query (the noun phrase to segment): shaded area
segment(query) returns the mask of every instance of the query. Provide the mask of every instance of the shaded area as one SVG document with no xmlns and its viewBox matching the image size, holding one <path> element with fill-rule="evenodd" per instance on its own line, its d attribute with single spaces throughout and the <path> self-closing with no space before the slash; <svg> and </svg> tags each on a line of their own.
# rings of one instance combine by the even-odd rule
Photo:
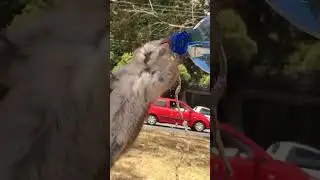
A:
<svg viewBox="0 0 320 180">
<path fill-rule="evenodd" d="M 320 136 L 317 124 L 320 117 L 319 109 L 320 105 L 320 72 L 306 73 L 298 75 L 294 77 L 282 76 L 278 75 L 261 78 L 257 76 L 252 76 L 246 80 L 238 90 L 234 91 L 227 96 L 221 104 L 220 111 L 220 118 L 224 121 L 233 124 L 244 131 L 248 136 L 254 140 L 261 146 L 266 148 L 272 143 L 279 141 L 294 141 L 315 147 L 320 149 L 320 145 L 316 137 Z M 237 114 L 228 115 L 227 112 L 234 112 Z M 237 116 L 240 118 L 235 118 Z"/>
<path fill-rule="evenodd" d="M 316 127 L 319 119 L 320 95 L 320 66 L 319 55 L 320 49 L 319 40 L 300 30 L 291 24 L 276 12 L 263 0 L 225 0 L 227 1 L 216 0 L 223 9 L 218 16 L 218 22 L 221 27 L 224 44 L 228 59 L 228 88 L 225 96 L 218 108 L 218 115 L 221 122 L 228 122 L 239 129 L 244 131 L 248 136 L 256 141 L 261 147 L 266 147 L 275 141 L 286 140 L 295 141 L 313 146 L 319 148 L 320 144 L 316 141 L 320 134 Z"/>
<path fill-rule="evenodd" d="M 301 143 L 310 145 L 314 147 L 320 148 L 320 144 L 315 137 L 319 137 L 320 135 L 317 125 L 320 118 L 319 110 L 320 104 L 320 82 L 320 73 L 314 73 L 312 74 L 303 74 L 294 78 L 276 76 L 268 79 L 268 81 L 263 81 L 252 83 L 251 90 L 247 90 L 245 96 L 246 97 L 243 103 L 243 127 L 250 137 L 259 143 L 262 147 L 266 147 L 276 141 L 295 141 Z"/>
</svg>

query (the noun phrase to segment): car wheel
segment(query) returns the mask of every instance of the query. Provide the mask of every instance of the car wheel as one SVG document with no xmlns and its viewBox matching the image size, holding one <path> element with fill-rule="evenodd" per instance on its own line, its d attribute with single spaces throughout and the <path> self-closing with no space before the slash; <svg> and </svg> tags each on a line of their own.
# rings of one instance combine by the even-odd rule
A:
<svg viewBox="0 0 320 180">
<path fill-rule="evenodd" d="M 150 125 L 155 125 L 157 122 L 158 121 L 156 116 L 152 115 L 149 115 L 147 118 L 147 123 Z"/>
<path fill-rule="evenodd" d="M 205 128 L 205 127 L 204 123 L 200 122 L 196 122 L 193 127 L 194 130 L 198 132 L 202 132 Z"/>
</svg>

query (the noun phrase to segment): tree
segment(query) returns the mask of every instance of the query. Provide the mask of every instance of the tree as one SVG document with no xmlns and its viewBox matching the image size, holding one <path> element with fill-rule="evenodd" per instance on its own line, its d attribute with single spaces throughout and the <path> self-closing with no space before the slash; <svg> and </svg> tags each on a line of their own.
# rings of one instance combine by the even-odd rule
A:
<svg viewBox="0 0 320 180">
<path fill-rule="evenodd" d="M 310 47 L 310 48 L 307 52 L 302 63 L 302 65 L 303 69 L 308 70 L 314 71 L 315 70 L 320 70 L 320 43 L 318 42 Z"/>
<path fill-rule="evenodd" d="M 23 1 L 17 1 L 5 0 L 1 2 L 0 7 L 0 14 L 1 20 L 0 25 L 0 29 L 6 28 L 12 21 L 15 17 L 17 15 L 22 13 L 25 6 L 26 6 L 27 2 Z"/>
<path fill-rule="evenodd" d="M 295 51 L 292 52 L 288 57 L 288 63 L 285 67 L 284 72 L 287 74 L 293 74 L 304 69 L 303 66 L 303 62 L 307 53 L 308 53 L 313 44 L 309 44 L 305 42 L 301 42 L 296 45 Z"/>
<path fill-rule="evenodd" d="M 180 72 L 182 82 L 183 81 L 188 82 L 191 78 L 191 76 L 188 71 L 186 67 L 182 64 L 181 63 L 178 67 Z"/>
<path fill-rule="evenodd" d="M 127 64 L 131 61 L 133 56 L 132 53 L 124 53 L 120 58 L 120 59 L 116 65 L 117 66 L 114 66 L 112 70 L 113 72 L 118 70 L 122 67 Z"/>
<path fill-rule="evenodd" d="M 204 11 L 204 2 L 196 3 L 194 6 L 193 15 L 191 8 L 192 6 L 190 2 L 180 1 L 168 0 L 166 1 L 161 1 L 157 4 L 151 5 L 147 2 L 139 2 L 134 3 L 125 1 L 119 2 L 112 2 L 111 7 L 111 37 L 112 51 L 119 56 L 124 52 L 130 52 L 143 43 L 148 41 L 167 37 L 175 32 L 185 28 L 191 27 L 205 16 Z"/>
<path fill-rule="evenodd" d="M 124 52 L 132 52 L 143 43 L 153 40 L 168 37 L 173 33 L 193 26 L 205 16 L 204 10 L 206 5 L 204 1 L 200 1 L 195 3 L 193 1 L 171 0 L 161 1 L 153 1 L 154 4 L 150 5 L 148 1 L 135 1 L 135 3 L 125 1 L 119 2 L 112 2 L 111 7 L 111 56 L 112 54 L 111 65 L 117 67 L 122 66 Z M 179 67 L 184 87 L 189 86 L 206 87 L 199 84 L 200 80 L 205 73 L 201 72 L 201 69 L 194 65 L 194 64 L 191 60 L 187 60 L 181 65 Z M 192 1 L 194 4 L 195 5 L 191 6 Z"/>
<path fill-rule="evenodd" d="M 217 16 L 217 21 L 221 30 L 222 35 L 224 44 L 228 58 L 231 66 L 237 66 L 239 69 L 239 66 L 247 67 L 250 63 L 253 57 L 253 56 L 257 54 L 257 45 L 254 40 L 251 39 L 247 34 L 247 29 L 245 24 L 239 14 L 235 10 L 231 9 L 221 10 Z"/>
<path fill-rule="evenodd" d="M 251 61 L 253 56 L 257 54 L 257 46 L 255 42 L 248 36 L 243 34 L 235 33 L 231 34 L 225 35 L 224 39 L 224 45 L 225 45 L 228 56 L 232 63 L 243 65 L 245 67 L 250 64 Z M 234 62 L 231 61 L 240 61 L 240 63 Z"/>
<path fill-rule="evenodd" d="M 202 77 L 200 80 L 200 86 L 208 87 L 210 84 L 210 75 L 207 74 L 203 76 Z"/>
</svg>

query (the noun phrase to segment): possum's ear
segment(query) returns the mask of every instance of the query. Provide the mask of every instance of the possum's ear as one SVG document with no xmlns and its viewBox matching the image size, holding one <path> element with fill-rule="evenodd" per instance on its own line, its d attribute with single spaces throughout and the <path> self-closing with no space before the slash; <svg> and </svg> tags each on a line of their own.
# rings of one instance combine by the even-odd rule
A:
<svg viewBox="0 0 320 180">
<path fill-rule="evenodd" d="M 145 56 L 145 49 L 143 47 L 139 47 L 141 48 L 136 49 L 133 54 L 133 60 L 132 58 L 133 62 L 141 63 L 144 62 Z"/>
<path fill-rule="evenodd" d="M 170 50 L 166 48 L 161 48 L 159 52 L 159 55 L 157 56 L 163 56 L 171 52 L 168 51 Z"/>
</svg>

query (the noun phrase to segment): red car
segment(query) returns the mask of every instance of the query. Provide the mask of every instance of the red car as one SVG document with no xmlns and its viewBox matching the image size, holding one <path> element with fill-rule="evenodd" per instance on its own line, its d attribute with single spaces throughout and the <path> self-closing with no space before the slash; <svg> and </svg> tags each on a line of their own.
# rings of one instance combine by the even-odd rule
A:
<svg viewBox="0 0 320 180">
<path fill-rule="evenodd" d="M 147 115 L 146 119 L 147 123 L 151 125 L 155 125 L 157 122 L 161 123 L 165 123 L 182 125 L 183 121 L 183 120 L 181 120 L 177 105 L 175 99 L 163 98 L 158 98 L 157 100 L 150 104 Z M 184 119 L 188 122 L 188 126 L 194 130 L 200 132 L 206 129 L 209 129 L 210 125 L 210 119 L 203 115 L 195 111 L 189 106 L 185 103 L 181 101 L 179 101 L 179 105 L 181 109 L 183 116 Z"/>
<path fill-rule="evenodd" d="M 228 125 L 224 124 L 225 125 L 218 125 L 220 130 L 222 139 L 224 143 L 225 149 L 224 148 L 225 155 L 228 159 L 233 169 L 233 176 L 229 177 L 226 172 L 222 163 L 222 159 L 218 155 L 216 147 L 215 142 L 211 142 L 211 163 L 210 161 L 211 170 L 210 179 L 215 180 L 316 180 L 308 175 L 298 167 L 292 164 L 276 160 L 275 160 L 266 152 L 255 143 L 244 135 L 242 133 L 238 132 Z"/>
</svg>

